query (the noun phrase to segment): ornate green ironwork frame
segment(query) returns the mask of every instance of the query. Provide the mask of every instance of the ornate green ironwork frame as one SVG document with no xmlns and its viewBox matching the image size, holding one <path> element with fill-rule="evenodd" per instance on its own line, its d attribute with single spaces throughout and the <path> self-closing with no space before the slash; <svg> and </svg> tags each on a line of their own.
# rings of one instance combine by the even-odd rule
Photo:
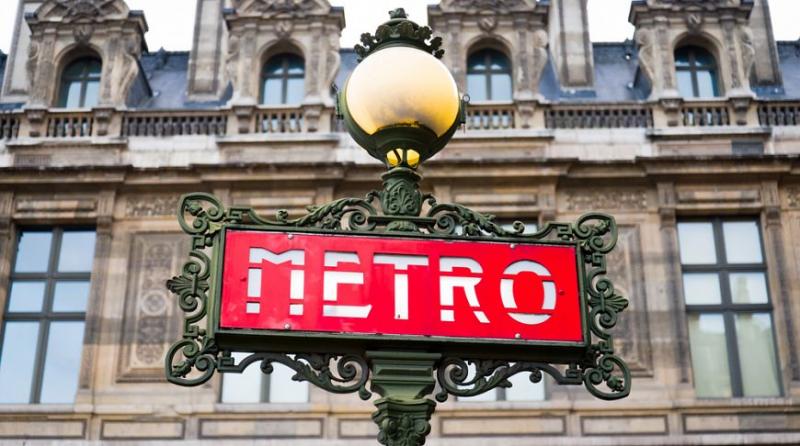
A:
<svg viewBox="0 0 800 446">
<path fill-rule="evenodd" d="M 189 387 L 207 382 L 216 371 L 241 373 L 248 365 L 259 361 L 262 372 L 270 373 L 275 362 L 295 370 L 294 380 L 309 382 L 325 390 L 338 393 L 357 392 L 365 401 L 373 395 L 366 385 L 371 382 L 371 389 L 384 397 L 374 402 L 379 409 L 374 417 L 380 428 L 379 440 L 384 444 L 423 444 L 435 402 L 427 398 L 437 381 L 441 388 L 434 398 L 443 403 L 449 395 L 474 396 L 498 387 L 511 387 L 510 376 L 528 372 L 531 382 L 540 382 L 546 372 L 559 384 L 584 385 L 591 394 L 606 401 L 623 398 L 631 392 L 631 377 L 627 364 L 614 354 L 612 333 L 619 313 L 627 307 L 629 301 L 617 293 L 606 273 L 606 256 L 617 243 L 617 227 L 613 217 L 599 213 L 585 214 L 574 223 L 548 223 L 535 233 L 525 234 L 525 224 L 515 221 L 510 231 L 495 222 L 495 218 L 454 203 L 438 203 L 434 197 L 419 191 L 420 174 L 410 168 L 396 167 L 383 174 L 383 189 L 370 192 L 363 198 L 342 198 L 321 206 L 310 207 L 306 215 L 291 220 L 286 211 L 279 211 L 272 220 L 263 218 L 247 207 L 225 208 L 216 197 L 202 192 L 183 195 L 178 206 L 178 224 L 192 239 L 190 254 L 179 275 L 167 281 L 167 287 L 176 295 L 184 316 L 182 337 L 169 348 L 164 365 L 168 381 Z M 573 244 L 577 251 L 584 313 L 585 343 L 578 347 L 520 341 L 507 349 L 479 342 L 472 348 L 463 348 L 464 341 L 450 349 L 447 342 L 424 344 L 418 351 L 404 352 L 391 343 L 379 351 L 367 351 L 375 345 L 354 343 L 355 336 L 334 334 L 314 335 L 330 342 L 287 342 L 274 333 L 255 344 L 227 340 L 217 326 L 221 249 L 226 229 L 246 227 L 273 231 L 497 241 L 529 243 Z M 256 351 L 236 364 L 230 350 Z M 399 369 L 422 372 L 398 378 Z M 286 332 L 286 337 L 297 337 L 300 333 Z M 320 351 L 308 350 L 311 343 Z"/>
</svg>

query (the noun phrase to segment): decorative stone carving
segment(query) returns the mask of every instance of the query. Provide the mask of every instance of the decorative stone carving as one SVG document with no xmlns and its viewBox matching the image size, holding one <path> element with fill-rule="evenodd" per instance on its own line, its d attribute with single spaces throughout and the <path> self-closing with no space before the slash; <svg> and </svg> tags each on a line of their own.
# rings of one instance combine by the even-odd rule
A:
<svg viewBox="0 0 800 446">
<path fill-rule="evenodd" d="M 786 189 L 787 203 L 788 207 L 796 209 L 796 208 L 800 208 L 800 186 L 793 186 Z"/>
<path fill-rule="evenodd" d="M 615 338 L 615 346 L 627 360 L 633 373 L 639 375 L 651 375 L 653 369 L 648 317 L 645 280 L 643 269 L 643 259 L 639 227 L 635 225 L 620 225 L 617 245 L 614 251 L 607 256 L 608 275 L 618 293 L 629 299 L 629 317 L 620 319 L 618 323 L 619 332 L 627 335 Z"/>
<path fill-rule="evenodd" d="M 739 31 L 739 38 L 742 57 L 742 61 L 743 71 L 748 78 L 752 74 L 755 60 L 755 49 L 753 39 L 753 32 L 748 28 L 742 27 Z"/>
<path fill-rule="evenodd" d="M 46 0 L 31 16 L 25 16 L 31 31 L 29 58 L 26 66 L 29 84 L 29 105 L 47 107 L 57 100 L 59 71 L 63 69 L 76 52 L 94 51 L 102 62 L 102 68 L 99 105 L 107 107 L 124 106 L 129 89 L 138 73 L 139 66 L 136 62 L 142 51 L 143 35 L 147 28 L 142 15 L 132 15 L 123 0 Z"/>
<path fill-rule="evenodd" d="M 699 13 L 688 13 L 685 18 L 686 25 L 690 33 L 695 34 L 699 33 L 703 24 L 703 15 Z"/>
<path fill-rule="evenodd" d="M 159 195 L 144 195 L 130 196 L 126 199 L 125 214 L 128 217 L 153 217 L 173 215 L 180 197 L 178 194 L 171 195 L 163 194 Z"/>
<path fill-rule="evenodd" d="M 163 379 L 163 359 L 170 340 L 179 334 L 180 321 L 175 312 L 176 307 L 164 287 L 164 272 L 177 270 L 180 266 L 183 251 L 187 248 L 185 238 L 172 233 L 137 233 L 130 238 L 131 251 L 128 284 L 126 297 L 121 350 L 117 380 L 134 382 L 147 381 L 159 381 Z"/>
<path fill-rule="evenodd" d="M 484 11 L 507 12 L 511 10 L 535 6 L 535 1 L 519 0 L 442 0 L 440 7 L 446 11 L 460 10 L 475 11 Z"/>
<path fill-rule="evenodd" d="M 567 194 L 567 210 L 583 212 L 593 209 L 602 210 L 643 210 L 647 208 L 647 190 L 622 190 L 610 189 L 581 190 L 571 191 Z"/>
<path fill-rule="evenodd" d="M 237 11 L 240 15 L 245 15 L 260 14 L 264 17 L 271 17 L 279 15 L 286 16 L 302 16 L 308 14 L 314 14 L 325 13 L 329 10 L 329 6 L 326 1 L 312 0 L 239 0 L 236 7 Z"/>
<path fill-rule="evenodd" d="M 636 30 L 634 37 L 638 50 L 638 55 L 639 67 L 643 75 L 651 84 L 655 79 L 655 63 L 656 53 L 655 40 L 652 31 L 648 29 L 641 28 Z"/>
</svg>

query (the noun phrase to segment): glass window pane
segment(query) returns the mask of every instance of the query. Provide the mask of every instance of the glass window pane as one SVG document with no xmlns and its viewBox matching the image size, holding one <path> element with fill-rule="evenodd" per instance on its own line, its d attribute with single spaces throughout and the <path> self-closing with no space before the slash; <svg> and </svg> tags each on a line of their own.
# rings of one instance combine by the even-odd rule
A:
<svg viewBox="0 0 800 446">
<path fill-rule="evenodd" d="M 269 402 L 276 403 L 303 403 L 308 402 L 309 396 L 309 387 L 307 382 L 300 382 L 290 379 L 297 373 L 282 364 L 275 363 L 273 371 L 269 377 L 270 381 L 269 390 Z"/>
<path fill-rule="evenodd" d="M 289 54 L 287 59 L 288 67 L 288 73 L 293 75 L 304 74 L 304 62 L 303 58 L 293 54 Z"/>
<path fill-rule="evenodd" d="M 493 74 L 491 77 L 491 93 L 492 97 L 489 99 L 496 101 L 511 101 L 512 97 L 512 88 L 510 75 L 506 74 Z"/>
<path fill-rule="evenodd" d="M 482 74 L 471 74 L 467 76 L 467 91 L 471 101 L 484 101 L 488 100 L 487 94 L 488 94 L 486 87 L 486 76 Z"/>
<path fill-rule="evenodd" d="M 706 70 L 699 70 L 696 72 L 698 87 L 698 97 L 714 97 L 718 96 L 717 89 L 716 77 L 714 72 Z"/>
<path fill-rule="evenodd" d="M 537 383 L 531 382 L 529 378 L 531 376 L 527 373 L 520 373 L 509 378 L 512 385 L 512 387 L 505 389 L 505 396 L 507 401 L 543 401 L 545 398 L 545 391 L 544 380 Z"/>
<path fill-rule="evenodd" d="M 15 272 L 47 272 L 52 238 L 52 232 L 22 232 L 19 240 L 15 264 Z"/>
<path fill-rule="evenodd" d="M 286 104 L 299 104 L 304 100 L 305 96 L 305 78 L 295 78 L 293 79 L 287 79 L 287 97 Z"/>
<path fill-rule="evenodd" d="M 42 383 L 41 398 L 41 403 L 73 403 L 78 385 L 83 343 L 84 321 L 67 321 L 65 322 L 54 322 L 50 324 Z"/>
<path fill-rule="evenodd" d="M 277 105 L 282 104 L 282 79 L 265 79 L 263 86 L 263 99 L 262 104 L 267 105 Z"/>
<path fill-rule="evenodd" d="M 714 273 L 683 273 L 684 297 L 686 305 L 717 304 L 721 303 L 721 296 L 719 278 L 718 274 Z"/>
<path fill-rule="evenodd" d="M 100 60 L 96 59 L 88 59 L 86 63 L 87 64 L 86 73 L 92 77 L 95 77 L 101 75 L 102 64 Z"/>
<path fill-rule="evenodd" d="M 691 72 L 687 71 L 679 70 L 676 73 L 677 77 L 678 89 L 681 96 L 691 98 L 696 96 L 693 85 L 692 80 Z"/>
<path fill-rule="evenodd" d="M 95 239 L 95 231 L 65 231 L 63 235 L 60 250 L 58 265 L 58 271 L 63 272 L 91 272 L 94 257 Z"/>
<path fill-rule="evenodd" d="M 61 101 L 64 107 L 69 108 L 77 108 L 81 106 L 80 99 L 81 81 L 70 81 L 64 89 L 66 92 L 66 97 Z"/>
<path fill-rule="evenodd" d="M 689 51 L 688 47 L 684 47 L 676 50 L 674 54 L 675 59 L 675 63 L 677 67 L 689 67 L 690 65 Z"/>
<path fill-rule="evenodd" d="M 703 222 L 699 223 L 678 223 L 678 229 L 681 264 L 712 264 L 717 262 L 712 224 Z"/>
<path fill-rule="evenodd" d="M 710 67 L 715 64 L 715 60 L 713 56 L 707 51 L 698 47 L 693 48 L 694 53 L 695 61 L 696 66 L 703 67 Z"/>
<path fill-rule="evenodd" d="M 484 51 L 480 51 L 472 54 L 468 59 L 468 72 L 479 71 L 486 71 L 485 57 L 486 53 Z"/>
<path fill-rule="evenodd" d="M 777 396 L 781 393 L 778 378 L 777 361 L 773 339 L 771 316 L 767 313 L 741 313 L 736 315 L 737 348 L 739 352 L 744 396 Z"/>
<path fill-rule="evenodd" d="M 26 403 L 30 401 L 39 328 L 39 322 L 6 322 L 3 335 L 2 356 L 0 360 L 0 403 Z"/>
<path fill-rule="evenodd" d="M 53 312 L 85 312 L 87 305 L 90 286 L 90 281 L 61 281 L 56 283 L 54 290 Z"/>
<path fill-rule="evenodd" d="M 698 397 L 728 397 L 732 395 L 730 379 L 729 361 L 726 344 L 726 335 L 722 314 L 690 314 L 688 318 L 690 343 L 695 390 Z"/>
<path fill-rule="evenodd" d="M 84 101 L 81 106 L 85 108 L 90 108 L 96 106 L 98 102 L 99 94 L 99 80 L 86 81 L 86 88 Z"/>
<path fill-rule="evenodd" d="M 723 232 L 727 263 L 762 263 L 761 245 L 758 227 L 756 221 L 745 221 L 741 222 L 727 222 L 723 223 Z"/>
<path fill-rule="evenodd" d="M 261 401 L 262 387 L 262 378 L 263 374 L 257 362 L 247 367 L 242 374 L 230 373 L 223 374 L 222 392 L 221 401 L 224 403 L 257 403 Z M 238 363 L 250 354 L 245 352 L 236 352 L 231 355 Z"/>
<path fill-rule="evenodd" d="M 730 273 L 729 278 L 732 299 L 733 303 L 750 304 L 766 303 L 769 301 L 765 276 L 763 273 Z"/>
<path fill-rule="evenodd" d="M 41 312 L 44 299 L 45 286 L 45 282 L 41 281 L 14 281 L 11 286 L 8 312 Z"/>
<path fill-rule="evenodd" d="M 264 75 L 274 75 L 279 76 L 284 72 L 283 63 L 283 57 L 279 56 L 275 56 L 270 59 L 265 66 L 264 71 Z"/>
</svg>

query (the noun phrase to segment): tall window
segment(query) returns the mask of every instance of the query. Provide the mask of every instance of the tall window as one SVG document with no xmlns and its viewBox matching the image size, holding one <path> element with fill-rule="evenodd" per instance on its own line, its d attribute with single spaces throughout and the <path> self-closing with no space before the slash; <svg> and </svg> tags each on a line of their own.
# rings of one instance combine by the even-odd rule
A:
<svg viewBox="0 0 800 446">
<path fill-rule="evenodd" d="M 675 56 L 676 72 L 679 92 L 684 97 L 696 98 L 699 97 L 714 97 L 719 96 L 717 69 L 715 60 L 711 53 L 701 47 L 693 46 L 685 46 L 675 50 Z"/>
<path fill-rule="evenodd" d="M 262 82 L 261 103 L 266 105 L 297 104 L 301 103 L 305 96 L 304 63 L 303 57 L 290 53 L 283 53 L 270 58 L 264 66 L 262 74 Z"/>
<path fill-rule="evenodd" d="M 766 275 L 760 231 L 756 220 L 729 220 L 715 219 L 708 221 L 687 221 L 678 224 L 679 240 L 685 302 L 688 313 L 689 336 L 696 394 L 702 397 L 776 396 L 781 394 L 772 320 L 772 309 Z"/>
<path fill-rule="evenodd" d="M 262 373 L 258 362 L 249 365 L 242 374 L 231 373 L 223 374 L 222 392 L 220 400 L 224 403 L 257 403 L 261 402 L 278 403 L 303 403 L 308 402 L 309 392 L 308 382 L 298 382 L 291 379 L 295 372 L 282 364 L 273 363 L 274 371 L 268 375 Z M 237 352 L 232 354 L 237 363 L 250 354 Z"/>
<path fill-rule="evenodd" d="M 68 65 L 63 72 L 61 78 L 58 106 L 67 108 L 92 107 L 96 105 L 98 101 L 101 72 L 101 61 L 93 57 L 84 57 L 76 60 Z"/>
<path fill-rule="evenodd" d="M 467 91 L 472 101 L 512 101 L 511 65 L 509 60 L 502 52 L 492 49 L 482 49 L 471 54 L 468 59 L 467 84 Z"/>
<path fill-rule="evenodd" d="M 0 339 L 0 403 L 72 403 L 77 390 L 83 340 L 86 310 L 88 301 L 95 240 L 94 230 L 55 229 L 22 231 L 18 239 L 16 253 Z"/>
</svg>

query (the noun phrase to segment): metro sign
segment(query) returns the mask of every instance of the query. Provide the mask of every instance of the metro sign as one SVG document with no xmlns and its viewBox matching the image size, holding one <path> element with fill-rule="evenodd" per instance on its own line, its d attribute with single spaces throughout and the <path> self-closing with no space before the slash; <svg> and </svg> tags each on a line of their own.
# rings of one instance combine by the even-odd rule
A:
<svg viewBox="0 0 800 446">
<path fill-rule="evenodd" d="M 223 346 L 226 340 L 240 341 L 242 337 L 226 335 L 275 335 L 282 339 L 294 335 L 306 339 L 334 337 L 343 343 L 401 340 L 403 344 L 476 343 L 581 347 L 588 344 L 581 279 L 583 275 L 576 244 L 503 242 L 499 241 L 446 240 L 396 235 L 375 236 L 273 231 L 228 227 L 224 229 L 217 304 L 217 338 Z"/>
</svg>

